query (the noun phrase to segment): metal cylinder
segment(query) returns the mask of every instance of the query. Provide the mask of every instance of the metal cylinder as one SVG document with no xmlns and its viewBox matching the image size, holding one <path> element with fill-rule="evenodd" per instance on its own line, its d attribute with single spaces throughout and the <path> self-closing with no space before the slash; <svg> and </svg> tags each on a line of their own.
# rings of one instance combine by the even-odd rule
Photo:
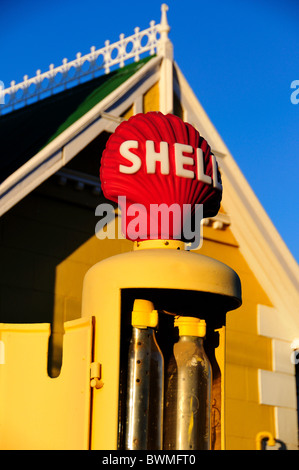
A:
<svg viewBox="0 0 299 470">
<path fill-rule="evenodd" d="M 125 433 L 125 448 L 128 450 L 162 450 L 163 425 L 164 379 L 164 362 L 162 354 L 155 337 L 155 332 L 153 327 L 145 327 L 139 328 L 133 325 L 129 350 L 127 380 L 126 426 Z"/>
<path fill-rule="evenodd" d="M 173 353 L 168 365 L 166 383 L 165 406 L 164 435 L 164 444 L 163 446 L 165 450 L 210 450 L 210 437 L 211 429 L 210 425 L 211 407 L 211 385 L 212 377 L 211 366 L 203 348 L 203 336 L 198 336 L 198 332 L 186 331 L 180 332 L 179 341 L 174 344 Z M 197 319 L 193 319 L 196 323 Z"/>
</svg>

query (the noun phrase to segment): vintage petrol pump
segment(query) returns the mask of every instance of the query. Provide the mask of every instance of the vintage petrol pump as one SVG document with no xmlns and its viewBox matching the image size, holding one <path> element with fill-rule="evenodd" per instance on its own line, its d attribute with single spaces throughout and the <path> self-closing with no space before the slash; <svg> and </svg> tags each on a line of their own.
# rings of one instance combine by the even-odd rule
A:
<svg viewBox="0 0 299 470">
<path fill-rule="evenodd" d="M 107 258 L 94 266 L 87 272 L 84 280 L 82 314 L 95 317 L 92 382 L 93 390 L 91 428 L 91 449 L 193 450 L 225 448 L 225 402 L 224 398 L 225 376 L 225 333 L 226 313 L 241 306 L 241 289 L 239 277 L 231 268 L 218 261 L 186 249 L 195 242 L 188 236 L 192 231 L 190 227 L 198 228 L 196 221 L 196 210 L 203 209 L 203 217 L 217 215 L 222 195 L 221 180 L 216 161 L 207 143 L 193 127 L 175 116 L 158 113 L 139 114 L 122 123 L 108 141 L 101 163 L 101 182 L 106 198 L 119 202 L 122 214 L 122 225 L 125 236 L 134 242 L 132 251 Z M 151 212 L 158 204 L 161 210 Z"/>
</svg>

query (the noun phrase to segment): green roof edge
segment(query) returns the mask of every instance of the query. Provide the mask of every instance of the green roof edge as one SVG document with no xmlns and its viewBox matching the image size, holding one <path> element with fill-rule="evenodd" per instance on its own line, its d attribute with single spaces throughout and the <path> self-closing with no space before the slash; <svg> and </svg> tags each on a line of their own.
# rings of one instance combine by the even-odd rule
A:
<svg viewBox="0 0 299 470">
<path fill-rule="evenodd" d="M 93 90 L 91 92 L 72 114 L 60 125 L 56 131 L 48 140 L 40 150 L 44 148 L 57 137 L 101 101 L 121 85 L 133 75 L 154 56 L 148 56 L 135 63 L 131 63 L 124 67 L 113 71 L 107 76 L 107 80 L 102 84 Z"/>
</svg>

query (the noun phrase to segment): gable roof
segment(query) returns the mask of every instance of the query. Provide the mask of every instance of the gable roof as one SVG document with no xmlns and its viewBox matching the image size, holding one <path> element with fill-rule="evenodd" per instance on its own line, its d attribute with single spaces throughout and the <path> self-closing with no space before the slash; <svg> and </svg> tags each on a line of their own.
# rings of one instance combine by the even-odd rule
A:
<svg viewBox="0 0 299 470">
<path fill-rule="evenodd" d="M 161 42 L 156 56 L 139 62 L 110 75 L 90 82 L 43 102 L 3 117 L 3 124 L 7 118 L 7 125 L 13 138 L 13 119 L 18 119 L 26 125 L 31 109 L 41 134 L 33 138 L 24 132 L 24 140 L 32 145 L 31 150 L 17 153 L 14 161 L 10 163 L 14 171 L 0 184 L 0 196 L 2 196 L 1 213 L 4 213 L 46 179 L 68 163 L 77 153 L 103 131 L 113 132 L 118 124 L 119 119 L 129 106 L 134 105 L 134 113 L 142 112 L 142 95 L 159 80 L 160 100 L 160 112 L 172 112 L 173 91 L 177 95 L 184 110 L 184 120 L 194 125 L 209 143 L 218 161 L 224 185 L 223 206 L 228 211 L 231 222 L 231 230 L 239 244 L 239 248 L 275 308 L 279 311 L 281 320 L 289 325 L 289 330 L 294 332 L 294 337 L 299 336 L 299 267 L 267 215 L 223 141 L 185 79 L 177 64 L 173 61 L 171 44 L 168 38 L 165 25 L 165 31 L 161 33 Z M 39 118 L 39 112 L 44 112 L 44 117 L 55 120 L 56 126 L 45 128 Z M 57 122 L 55 114 L 62 110 L 61 120 Z M 19 150 L 22 145 L 18 128 Z M 50 111 L 48 117 L 47 103 Z"/>
<path fill-rule="evenodd" d="M 73 88 L 67 92 L 44 100 L 2 117 L 2 124 L 6 123 L 9 137 L 5 149 L 10 152 L 10 145 L 15 146 L 16 157 L 12 152 L 12 161 L 5 163 L 8 159 L 6 153 L 2 151 L 3 158 L 2 162 L 3 170 L 8 175 L 0 185 L 0 196 L 1 200 L 0 215 L 3 214 L 44 181 L 64 166 L 83 148 L 92 140 L 103 131 L 113 132 L 119 122 L 118 116 L 122 115 L 133 103 L 136 95 L 140 96 L 158 80 L 158 67 L 162 58 L 154 56 L 127 66 L 107 76 L 106 80 L 98 79 L 85 86 L 79 87 L 78 95 Z M 26 127 L 31 117 L 31 109 L 32 116 L 41 132 L 41 136 L 37 135 L 38 131 L 30 125 L 32 131 L 27 135 L 23 135 L 24 141 L 19 137 L 19 126 L 22 122 Z M 15 143 L 14 130 L 18 129 L 18 142 Z M 62 109 L 62 118 L 55 116 Z M 14 169 L 13 173 L 9 174 L 9 167 Z M 24 142 L 28 144 L 27 148 L 23 149 Z M 48 102 L 50 106 L 50 111 L 48 116 Z M 41 120 L 44 115 L 46 123 Z"/>
<path fill-rule="evenodd" d="M 50 143 L 71 125 L 83 116 L 140 69 L 152 57 L 146 57 L 136 63 L 132 63 L 122 68 L 59 93 L 0 117 L 0 139 L 1 143 L 0 166 L 0 184 L 4 180 Z M 15 134 L 17 129 L 17 139 Z"/>
</svg>

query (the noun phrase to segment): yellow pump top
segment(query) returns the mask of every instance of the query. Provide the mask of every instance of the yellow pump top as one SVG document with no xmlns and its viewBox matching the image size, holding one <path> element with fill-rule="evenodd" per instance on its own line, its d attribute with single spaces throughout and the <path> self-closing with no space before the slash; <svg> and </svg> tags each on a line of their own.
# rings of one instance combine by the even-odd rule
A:
<svg viewBox="0 0 299 470">
<path fill-rule="evenodd" d="M 174 326 L 179 328 L 179 335 L 182 336 L 192 336 L 205 337 L 206 333 L 206 324 L 205 320 L 202 320 L 194 317 L 180 316 L 176 316 L 174 322 Z"/>
<path fill-rule="evenodd" d="M 140 328 L 155 328 L 158 324 L 158 311 L 154 309 L 153 303 L 149 301 L 141 299 L 135 299 L 132 314 L 132 320 L 131 322 L 133 327 Z"/>
</svg>

